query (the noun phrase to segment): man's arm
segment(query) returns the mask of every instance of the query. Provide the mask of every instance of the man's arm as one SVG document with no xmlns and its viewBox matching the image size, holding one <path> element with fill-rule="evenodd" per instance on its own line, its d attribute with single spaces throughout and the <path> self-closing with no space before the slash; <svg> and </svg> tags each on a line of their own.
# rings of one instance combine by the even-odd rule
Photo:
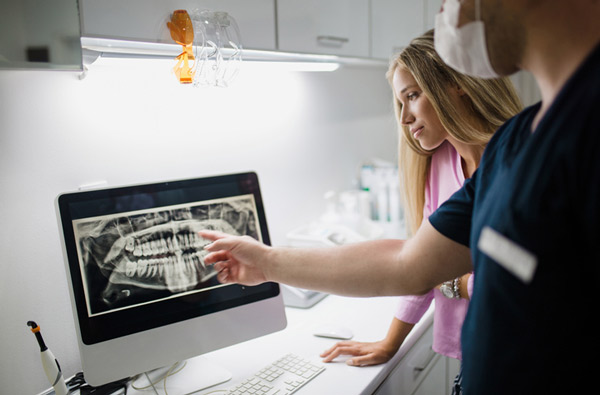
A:
<svg viewBox="0 0 600 395">
<path fill-rule="evenodd" d="M 472 270 L 469 249 L 443 236 L 426 219 L 415 236 L 407 241 L 397 240 L 376 240 L 334 247 L 305 249 L 269 247 L 248 237 L 234 237 L 211 231 L 200 231 L 199 236 L 214 241 L 205 248 L 210 252 L 205 258 L 205 263 L 214 265 L 219 274 L 219 281 L 227 283 L 231 282 L 252 285 L 267 281 L 272 281 L 333 294 L 352 296 L 382 296 L 423 294 L 442 282 L 456 277 Z"/>
</svg>

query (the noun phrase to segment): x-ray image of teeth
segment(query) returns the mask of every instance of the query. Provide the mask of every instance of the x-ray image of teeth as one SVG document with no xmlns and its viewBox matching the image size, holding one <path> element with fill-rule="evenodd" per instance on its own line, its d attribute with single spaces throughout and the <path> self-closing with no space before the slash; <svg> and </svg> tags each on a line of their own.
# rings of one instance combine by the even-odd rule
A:
<svg viewBox="0 0 600 395">
<path fill-rule="evenodd" d="M 229 198 L 91 218 L 73 221 L 78 247 L 83 282 L 90 316 L 204 291 L 221 286 L 216 279 L 216 273 L 212 266 L 204 264 L 205 251 L 203 247 L 210 242 L 198 236 L 197 232 L 202 229 L 210 229 L 236 235 L 248 235 L 261 240 L 253 194 Z"/>
</svg>

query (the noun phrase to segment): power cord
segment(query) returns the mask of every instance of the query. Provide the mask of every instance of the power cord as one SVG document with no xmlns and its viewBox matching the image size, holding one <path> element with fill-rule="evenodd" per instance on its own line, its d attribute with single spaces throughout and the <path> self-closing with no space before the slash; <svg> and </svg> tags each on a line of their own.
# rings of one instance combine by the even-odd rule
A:
<svg viewBox="0 0 600 395">
<path fill-rule="evenodd" d="M 122 390 L 121 395 L 126 395 L 128 385 L 131 381 L 131 388 L 138 390 L 143 390 L 151 388 L 155 389 L 155 385 L 162 381 L 163 383 L 165 395 L 168 395 L 167 390 L 167 379 L 179 372 L 186 366 L 186 362 L 181 364 L 177 363 L 173 364 L 170 369 L 166 372 L 164 376 L 152 382 L 146 374 L 146 376 L 150 384 L 142 387 L 136 386 L 135 381 L 141 376 L 137 376 L 134 378 L 127 378 L 116 381 L 97 387 L 90 386 L 85 380 L 83 372 L 79 372 L 66 382 L 69 392 L 79 390 L 80 395 L 113 395 L 117 390 Z"/>
<path fill-rule="evenodd" d="M 145 386 L 141 387 L 137 386 L 134 379 L 131 386 L 134 389 L 139 390 L 143 390 L 147 389 L 152 388 L 156 390 L 155 385 L 162 381 L 163 381 L 164 393 L 168 395 L 167 386 L 167 379 L 171 376 L 175 375 L 179 372 L 186 366 L 187 362 L 183 362 L 180 367 L 180 363 L 176 363 L 171 366 L 167 372 L 163 376 L 159 378 L 154 381 L 150 380 L 147 374 L 145 374 L 149 384 Z"/>
</svg>

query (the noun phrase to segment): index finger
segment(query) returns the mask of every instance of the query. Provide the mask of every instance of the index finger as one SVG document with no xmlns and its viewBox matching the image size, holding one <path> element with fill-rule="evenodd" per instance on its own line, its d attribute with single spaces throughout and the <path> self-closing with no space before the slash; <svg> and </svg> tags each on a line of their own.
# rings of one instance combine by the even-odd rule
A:
<svg viewBox="0 0 600 395">
<path fill-rule="evenodd" d="M 223 232 L 211 230 L 200 230 L 199 232 L 198 230 L 198 235 L 205 239 L 212 241 L 214 241 L 227 237 L 232 236 Z"/>
<path fill-rule="evenodd" d="M 346 341 L 342 341 L 336 343 L 331 347 L 320 354 L 321 357 L 325 357 L 325 356 L 330 354 L 336 349 L 339 347 L 347 346 L 350 345 L 350 342 Z"/>
</svg>

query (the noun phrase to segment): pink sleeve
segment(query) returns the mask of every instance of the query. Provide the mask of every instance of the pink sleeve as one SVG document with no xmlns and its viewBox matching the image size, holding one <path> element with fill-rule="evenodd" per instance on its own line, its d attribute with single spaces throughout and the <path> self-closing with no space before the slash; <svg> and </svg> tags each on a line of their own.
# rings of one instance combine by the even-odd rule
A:
<svg viewBox="0 0 600 395">
<path fill-rule="evenodd" d="M 425 202 L 423 212 L 423 218 L 427 218 L 453 194 L 464 185 L 464 175 L 462 170 L 461 157 L 449 142 L 445 141 L 436 151 L 432 156 L 425 188 Z"/>
<path fill-rule="evenodd" d="M 403 296 L 399 298 L 399 301 L 395 316 L 398 319 L 404 322 L 412 324 L 416 324 L 426 312 L 429 307 L 434 296 L 433 290 L 424 295 L 418 296 Z"/>
<path fill-rule="evenodd" d="M 464 183 L 464 176 L 462 171 L 460 155 L 456 151 L 450 143 L 446 141 L 440 146 L 432 156 L 425 188 L 425 203 L 423 209 L 423 218 L 427 218 Z M 417 323 L 425 313 L 429 307 L 434 297 L 434 291 L 433 290 L 422 296 L 407 296 L 401 297 L 395 316 L 399 320 L 409 323 Z"/>
</svg>

